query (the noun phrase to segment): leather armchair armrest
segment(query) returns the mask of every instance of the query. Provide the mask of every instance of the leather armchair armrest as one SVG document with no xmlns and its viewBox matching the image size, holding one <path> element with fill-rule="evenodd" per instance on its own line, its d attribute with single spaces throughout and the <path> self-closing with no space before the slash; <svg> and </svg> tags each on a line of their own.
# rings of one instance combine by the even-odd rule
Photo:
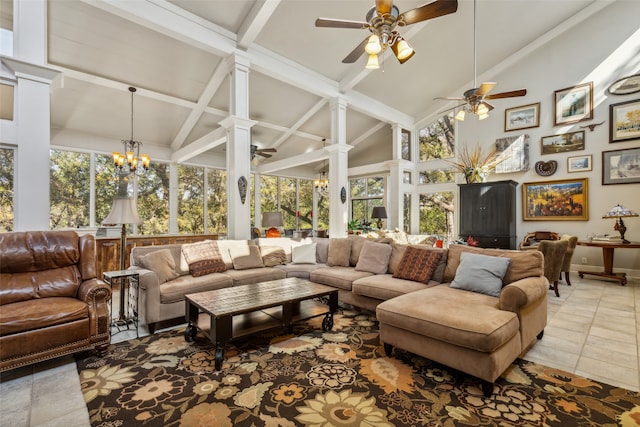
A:
<svg viewBox="0 0 640 427">
<path fill-rule="evenodd" d="M 109 305 L 111 300 L 112 292 L 110 286 L 101 280 L 94 278 L 83 282 L 78 289 L 78 298 L 88 304 L 90 323 L 90 332 L 92 340 L 95 338 L 102 337 L 98 341 L 105 337 L 103 336 L 109 336 L 110 330 L 110 314 Z"/>
<path fill-rule="evenodd" d="M 547 293 L 549 282 L 544 276 L 536 276 L 522 279 L 509 284 L 502 289 L 499 299 L 499 309 L 519 313 L 521 308 L 543 298 Z"/>
</svg>

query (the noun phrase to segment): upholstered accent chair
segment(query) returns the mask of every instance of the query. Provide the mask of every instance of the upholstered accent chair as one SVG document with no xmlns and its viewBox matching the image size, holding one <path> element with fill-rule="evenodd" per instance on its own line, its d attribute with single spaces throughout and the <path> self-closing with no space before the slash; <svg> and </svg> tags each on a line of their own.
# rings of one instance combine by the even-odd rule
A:
<svg viewBox="0 0 640 427">
<path fill-rule="evenodd" d="M 557 232 L 543 231 L 534 231 L 526 234 L 523 239 L 519 246 L 520 250 L 532 249 L 536 249 L 537 245 L 544 240 L 549 240 L 553 241 L 561 239 Z"/>
<path fill-rule="evenodd" d="M 564 258 L 569 244 L 569 240 L 543 240 L 538 243 L 537 249 L 544 254 L 544 275 L 548 280 L 550 285 L 550 289 L 554 290 L 556 296 L 559 297 L 558 283 L 562 270 Z"/>
<path fill-rule="evenodd" d="M 110 342 L 110 320 L 109 303 L 111 299 L 111 288 L 96 277 L 95 239 L 92 235 L 79 236 L 73 231 L 33 231 L 24 232 L 0 233 L 0 372 L 68 354 L 95 349 L 100 354 L 106 350 Z"/>
<path fill-rule="evenodd" d="M 561 274 L 563 271 L 565 280 L 568 286 L 571 286 L 570 277 L 571 262 L 578 240 L 577 236 L 573 236 L 564 234 L 561 238 L 561 240 L 566 240 L 569 242 L 568 245 L 567 250 L 564 256 L 561 270 Z"/>
</svg>

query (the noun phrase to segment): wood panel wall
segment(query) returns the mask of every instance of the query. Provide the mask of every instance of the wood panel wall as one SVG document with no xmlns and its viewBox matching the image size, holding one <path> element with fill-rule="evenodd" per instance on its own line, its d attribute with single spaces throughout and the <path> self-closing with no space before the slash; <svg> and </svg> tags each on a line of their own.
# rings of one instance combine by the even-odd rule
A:
<svg viewBox="0 0 640 427">
<path fill-rule="evenodd" d="M 191 243 L 206 240 L 218 240 L 218 234 L 201 234 L 199 235 L 174 235 L 152 236 L 133 236 L 127 237 L 126 244 L 126 259 L 125 257 L 126 269 L 130 264 L 130 259 L 131 251 L 134 247 L 143 246 L 149 246 L 169 244 L 180 244 Z M 112 271 L 120 269 L 120 237 L 96 237 L 96 261 L 97 277 L 101 279 L 104 271 Z"/>
</svg>

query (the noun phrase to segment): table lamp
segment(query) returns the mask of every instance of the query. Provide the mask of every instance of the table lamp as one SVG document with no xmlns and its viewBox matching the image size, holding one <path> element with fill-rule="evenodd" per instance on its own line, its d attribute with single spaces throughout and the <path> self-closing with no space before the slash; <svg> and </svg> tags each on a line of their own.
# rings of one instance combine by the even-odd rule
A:
<svg viewBox="0 0 640 427">
<path fill-rule="evenodd" d="M 627 229 L 622 219 L 624 217 L 637 217 L 640 215 L 633 211 L 618 204 L 607 212 L 602 218 L 615 218 L 616 222 L 613 229 L 619 232 L 623 243 L 631 243 L 626 240 L 624 236 Z"/>
<path fill-rule="evenodd" d="M 269 229 L 266 232 L 266 237 L 280 237 L 281 234 L 278 228 L 283 226 L 283 221 L 281 212 L 264 212 L 262 218 L 262 226 Z"/>
<path fill-rule="evenodd" d="M 377 207 L 374 207 L 372 211 L 371 218 L 373 219 L 377 219 L 377 227 L 378 229 L 382 229 L 382 220 L 388 218 L 385 207 L 381 206 Z"/>
<path fill-rule="evenodd" d="M 121 224 L 120 261 L 120 270 L 126 270 L 126 224 L 138 224 L 142 223 L 138 213 L 135 199 L 128 196 L 126 189 L 126 185 L 120 185 L 116 197 L 113 202 L 111 210 L 106 218 L 101 222 L 105 225 Z"/>
</svg>

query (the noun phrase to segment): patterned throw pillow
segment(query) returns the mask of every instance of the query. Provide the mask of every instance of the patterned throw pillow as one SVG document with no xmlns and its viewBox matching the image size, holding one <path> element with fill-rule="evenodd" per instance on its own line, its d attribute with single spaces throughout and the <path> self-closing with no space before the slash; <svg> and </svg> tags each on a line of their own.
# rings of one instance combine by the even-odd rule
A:
<svg viewBox="0 0 640 427">
<path fill-rule="evenodd" d="M 422 249 L 410 246 L 406 249 L 398 266 L 393 273 L 393 277 L 409 280 L 416 281 L 427 284 L 431 278 L 442 256 L 442 252 L 431 250 L 427 248 Z"/>
<path fill-rule="evenodd" d="M 265 267 L 273 267 L 271 266 L 286 264 L 287 262 L 287 257 L 284 249 L 278 246 L 260 246 L 260 252 L 262 257 L 263 263 Z"/>
<path fill-rule="evenodd" d="M 222 272 L 228 270 L 222 257 L 216 241 L 210 240 L 182 245 L 182 252 L 189 266 L 189 272 L 195 277 L 217 272 Z"/>
</svg>

